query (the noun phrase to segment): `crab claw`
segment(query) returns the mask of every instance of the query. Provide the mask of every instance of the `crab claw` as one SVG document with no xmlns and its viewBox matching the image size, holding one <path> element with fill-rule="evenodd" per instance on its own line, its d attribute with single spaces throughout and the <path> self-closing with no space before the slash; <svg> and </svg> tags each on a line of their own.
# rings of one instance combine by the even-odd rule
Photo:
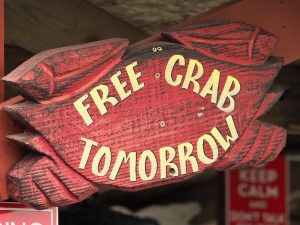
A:
<svg viewBox="0 0 300 225">
<path fill-rule="evenodd" d="M 174 40 L 184 45 L 189 48 L 216 59 L 242 65 L 259 65 L 264 63 L 270 55 L 277 42 L 277 38 L 268 32 L 256 26 L 241 22 L 231 21 L 232 22 L 224 21 L 213 21 L 215 22 L 201 24 L 200 26 L 194 27 L 196 26 L 180 28 L 163 33 L 163 35 L 172 40 Z"/>
<path fill-rule="evenodd" d="M 107 74 L 116 64 L 120 62 L 128 44 L 127 39 L 116 39 L 118 38 L 78 45 L 59 48 L 39 53 L 27 61 L 8 75 L 3 78 L 4 81 L 14 86 L 26 97 L 43 104 L 48 104 L 67 99 L 75 94 L 83 91 L 87 88 L 91 86 L 97 81 Z"/>
<path fill-rule="evenodd" d="M 68 166 L 65 163 L 56 153 L 43 137 L 32 133 L 24 133 L 6 136 L 10 139 L 21 144 L 33 151 L 20 161 L 9 174 L 8 182 L 9 184 L 9 190 L 11 197 L 21 202 L 30 207 L 41 209 L 47 208 L 59 205 L 69 205 L 81 201 L 100 189 L 101 187 L 88 180 Z"/>
<path fill-rule="evenodd" d="M 266 113 L 279 99 L 283 93 L 283 90 L 276 89 L 272 89 L 266 96 L 249 127 L 244 133 L 241 138 L 238 146 L 234 146 L 230 151 L 225 153 L 221 159 L 215 163 L 212 167 L 216 169 L 225 169 L 242 168 L 256 165 L 259 163 L 270 161 L 276 157 L 284 147 L 286 140 L 286 130 L 280 127 L 273 125 L 261 122 L 258 118 Z M 265 149 L 265 151 L 261 151 L 261 149 Z"/>
<path fill-rule="evenodd" d="M 286 138 L 287 134 L 285 129 L 277 126 L 268 124 L 264 124 L 258 121 L 258 129 L 261 136 L 257 136 L 260 138 L 256 138 L 253 144 L 243 159 L 239 163 L 234 165 L 229 168 L 232 169 L 237 169 L 249 167 L 253 167 L 265 164 L 272 161 L 277 157 L 284 147 L 286 143 Z M 258 148 L 266 150 L 264 151 L 257 151 Z"/>
</svg>

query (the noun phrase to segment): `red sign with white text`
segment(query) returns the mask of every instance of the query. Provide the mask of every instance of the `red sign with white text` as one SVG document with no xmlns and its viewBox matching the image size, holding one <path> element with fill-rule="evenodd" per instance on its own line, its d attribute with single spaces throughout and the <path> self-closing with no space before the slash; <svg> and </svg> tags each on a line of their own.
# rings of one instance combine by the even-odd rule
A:
<svg viewBox="0 0 300 225">
<path fill-rule="evenodd" d="M 227 210 L 226 217 L 227 225 L 288 225 L 288 206 L 287 202 L 288 184 L 287 180 L 288 174 L 288 162 L 286 157 L 277 157 L 279 158 L 263 167 L 255 168 L 250 168 L 239 170 L 235 170 L 227 172 L 226 176 L 227 196 L 226 194 Z"/>
<path fill-rule="evenodd" d="M 58 225 L 58 208 L 52 208 L 45 210 L 36 210 L 28 208 L 27 208 L 21 204 L 17 203 L 12 203 L 2 202 L 4 203 L 0 203 L 0 225 Z"/>
</svg>

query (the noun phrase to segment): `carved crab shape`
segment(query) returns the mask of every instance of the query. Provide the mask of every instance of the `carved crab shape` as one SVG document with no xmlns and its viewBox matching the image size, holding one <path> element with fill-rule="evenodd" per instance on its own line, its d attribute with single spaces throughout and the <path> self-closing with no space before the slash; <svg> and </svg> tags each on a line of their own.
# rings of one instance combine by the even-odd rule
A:
<svg viewBox="0 0 300 225">
<path fill-rule="evenodd" d="M 276 157 L 285 144 L 286 131 L 280 127 L 263 123 L 258 120 L 280 97 L 282 91 L 269 89 L 282 64 L 282 58 L 269 56 L 276 43 L 276 37 L 264 30 L 245 23 L 228 21 L 203 24 L 197 27 L 183 28 L 162 33 L 166 38 L 166 42 L 156 42 L 127 48 L 127 40 L 115 39 L 48 51 L 35 56 L 3 79 L 16 86 L 28 100 L 22 103 L 4 108 L 10 115 L 31 131 L 21 134 L 12 135 L 8 137 L 34 151 L 16 165 L 9 175 L 9 190 L 12 197 L 32 207 L 41 208 L 71 204 L 82 200 L 100 189 L 113 188 L 133 191 L 181 181 L 209 169 L 223 170 L 233 167 L 264 163 Z"/>
</svg>

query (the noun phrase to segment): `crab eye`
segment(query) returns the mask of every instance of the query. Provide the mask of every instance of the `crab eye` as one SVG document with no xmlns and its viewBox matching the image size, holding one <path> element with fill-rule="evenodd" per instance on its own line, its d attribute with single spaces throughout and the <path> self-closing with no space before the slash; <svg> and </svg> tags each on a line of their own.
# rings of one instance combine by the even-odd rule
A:
<svg viewBox="0 0 300 225">
<path fill-rule="evenodd" d="M 153 47 L 152 50 L 153 52 L 162 51 L 162 47 L 158 46 L 159 47 Z"/>
</svg>

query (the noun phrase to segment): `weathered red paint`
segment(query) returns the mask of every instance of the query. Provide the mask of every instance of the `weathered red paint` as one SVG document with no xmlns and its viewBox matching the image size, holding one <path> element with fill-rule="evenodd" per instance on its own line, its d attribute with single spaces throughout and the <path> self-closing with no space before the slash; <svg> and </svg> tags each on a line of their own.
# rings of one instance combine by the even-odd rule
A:
<svg viewBox="0 0 300 225">
<path fill-rule="evenodd" d="M 124 39 L 112 39 L 104 41 L 99 41 L 76 46 L 69 47 L 64 49 L 55 49 L 36 55 L 27 61 L 25 65 L 13 71 L 10 75 L 11 79 L 9 81 L 13 85 L 15 85 L 22 90 L 23 94 L 28 98 L 34 99 L 45 104 L 49 101 L 49 103 L 57 102 L 71 97 L 77 93 L 86 89 L 106 74 L 120 61 L 125 49 L 128 45 L 128 40 Z"/>
<path fill-rule="evenodd" d="M 274 160 L 275 158 L 285 146 L 286 138 L 286 132 L 283 128 L 276 126 L 264 123 L 258 120 L 260 115 L 262 115 L 268 111 L 277 100 L 278 100 L 284 91 L 276 89 L 271 89 L 267 94 L 255 116 L 255 120 L 252 121 L 248 129 L 244 133 L 239 142 L 245 145 L 236 145 L 231 149 L 230 154 L 225 154 L 220 160 L 215 163 L 214 167 L 217 169 L 221 169 L 223 170 L 227 168 L 233 169 L 236 168 L 243 168 L 253 166 L 265 159 L 267 159 L 270 161 Z M 257 151 L 258 148 L 262 151 Z"/>
<path fill-rule="evenodd" d="M 9 173 L 9 190 L 12 197 L 32 207 L 41 208 L 78 202 L 100 189 L 111 187 L 127 190 L 138 190 L 157 186 L 186 179 L 209 168 L 221 170 L 237 166 L 253 165 L 273 159 L 285 145 L 286 130 L 273 125 L 264 124 L 257 119 L 267 111 L 279 98 L 281 91 L 269 89 L 283 63 L 282 59 L 270 55 L 276 43 L 276 37 L 261 28 L 239 22 L 226 21 L 203 24 L 197 27 L 179 29 L 163 33 L 169 42 L 157 42 L 126 48 L 127 41 L 116 39 L 79 46 L 67 47 L 42 53 L 32 58 L 3 79 L 20 89 L 24 96 L 31 100 L 4 108 L 16 120 L 27 128 L 25 133 L 12 135 L 8 137 L 34 150 Z M 105 104 L 107 111 L 99 112 L 96 88 L 103 84 L 109 91 L 109 97 L 115 97 L 114 106 L 110 103 Z M 132 156 L 127 163 L 123 162 L 119 170 L 115 170 L 121 151 Z M 83 97 L 81 109 L 87 113 L 85 120 L 73 104 Z M 94 145 L 89 154 L 83 155 L 87 139 L 92 140 Z M 187 160 L 184 166 L 182 159 L 189 149 L 193 165 Z M 226 136 L 234 136 L 234 129 L 238 136 L 226 146 Z M 116 73 L 123 93 L 111 79 Z M 198 78 L 185 86 L 185 81 L 191 75 Z M 102 49 L 108 52 L 107 59 L 104 55 L 98 56 Z M 225 139 L 222 143 L 216 128 Z M 225 108 L 233 104 L 233 100 L 236 105 L 229 110 Z M 230 93 L 237 89 L 239 83 L 241 89 L 235 93 Z M 201 138 L 213 142 L 202 143 Z M 171 70 L 172 78 L 166 76 Z M 106 154 L 101 158 L 101 153 L 106 150 Z M 207 86 L 211 81 L 215 86 Z M 172 65 L 170 59 L 176 59 Z M 207 87 L 207 93 L 201 92 Z M 232 100 L 227 96 L 232 94 Z"/>
</svg>

